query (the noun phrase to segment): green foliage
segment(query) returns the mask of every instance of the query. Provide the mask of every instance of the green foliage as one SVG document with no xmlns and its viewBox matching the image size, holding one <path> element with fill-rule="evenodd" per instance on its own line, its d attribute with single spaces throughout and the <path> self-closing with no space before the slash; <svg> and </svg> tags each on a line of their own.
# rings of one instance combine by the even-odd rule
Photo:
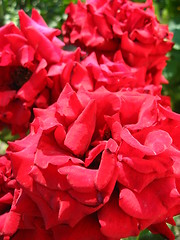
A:
<svg viewBox="0 0 180 240">
<path fill-rule="evenodd" d="M 174 39 L 173 37 L 174 45 L 173 50 L 168 54 L 169 59 L 167 63 L 167 65 L 163 73 L 169 82 L 169 84 L 163 86 L 163 92 L 162 90 L 163 95 L 167 95 L 171 97 L 171 101 L 172 109 L 175 111 L 180 113 L 180 76 L 179 72 L 180 66 L 180 1 L 178 0 L 153 0 L 153 4 L 155 8 L 155 12 L 158 19 L 161 23 L 168 24 L 169 26 L 169 30 L 174 33 Z M 135 0 L 133 1 L 140 2 L 144 2 L 144 0 Z"/>
<path fill-rule="evenodd" d="M 19 138 L 19 136 L 17 135 L 12 136 L 11 133 L 11 132 L 8 128 L 4 128 L 4 129 L 0 131 L 0 139 L 4 141 L 3 142 L 7 143 L 7 141 L 13 141 Z"/>
<path fill-rule="evenodd" d="M 32 8 L 36 8 L 40 13 L 43 17 L 49 26 L 53 27 L 60 28 L 63 22 L 66 18 L 66 14 L 64 14 L 65 9 L 70 2 L 69 0 L 50 0 L 52 1 L 46 0 L 27 0 L 19 1 L 21 0 L 16 1 L 12 0 L 11 1 L 5 0 L 0 0 L 0 25 L 3 25 L 11 21 L 12 21 L 18 25 L 18 11 L 19 9 L 23 9 L 28 15 L 31 15 L 31 12 Z"/>
<path fill-rule="evenodd" d="M 174 40 L 174 45 L 173 49 L 169 54 L 169 59 L 167 63 L 167 65 L 164 71 L 164 76 L 168 79 L 169 83 L 168 85 L 164 85 L 163 88 L 163 94 L 170 96 L 173 110 L 180 113 L 180 76 L 179 72 L 180 66 L 180 1 L 178 0 L 154 0 L 156 12 L 159 20 L 161 23 L 165 23 L 169 25 L 169 29 L 174 35 L 173 42 Z"/>
<path fill-rule="evenodd" d="M 180 76 L 179 72 L 180 66 L 180 19 L 179 16 L 175 17 L 169 21 L 169 28 L 174 34 L 173 42 L 175 43 L 173 49 L 170 54 L 170 59 L 168 62 L 167 66 L 164 71 L 165 78 L 166 77 L 169 81 L 169 85 L 165 86 L 164 85 L 163 91 L 164 89 L 164 94 L 172 96 L 171 97 L 172 103 L 172 107 L 175 111 L 180 112 Z"/>
<path fill-rule="evenodd" d="M 13 141 L 19 138 L 19 136 L 17 135 L 12 136 L 11 133 L 11 132 L 8 128 L 4 128 L 4 129 L 0 131 L 0 155 L 4 155 L 8 146 L 8 142 L 7 144 L 8 141 Z"/>
<path fill-rule="evenodd" d="M 152 234 L 149 230 L 145 229 L 147 230 L 142 231 L 139 236 L 138 236 L 136 240 L 165 240 L 165 238 L 158 234 Z"/>
<path fill-rule="evenodd" d="M 162 236 L 158 234 L 155 234 L 151 233 L 148 229 L 144 229 L 146 230 L 142 231 L 138 237 L 134 237 L 124 238 L 124 240 L 164 240 L 166 239 Z"/>
<path fill-rule="evenodd" d="M 7 143 L 4 142 L 0 140 L 0 156 L 5 154 L 6 150 L 8 146 Z"/>
</svg>

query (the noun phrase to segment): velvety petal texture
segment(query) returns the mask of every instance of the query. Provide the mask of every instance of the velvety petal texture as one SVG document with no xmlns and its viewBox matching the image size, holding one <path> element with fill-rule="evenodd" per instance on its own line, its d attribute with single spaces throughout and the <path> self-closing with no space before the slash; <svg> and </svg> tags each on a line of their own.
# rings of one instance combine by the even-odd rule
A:
<svg viewBox="0 0 180 240">
<path fill-rule="evenodd" d="M 26 203 L 32 204 L 37 211 L 30 216 L 38 223 L 31 233 L 33 237 L 41 235 L 46 239 L 58 239 L 58 234 L 62 234 L 62 239 L 103 239 L 118 239 L 131 236 L 137 236 L 141 230 L 148 228 L 154 232 L 164 234 L 172 239 L 172 234 L 166 228 L 166 224 L 174 215 L 179 214 L 180 202 L 179 172 L 180 150 L 178 142 L 179 135 L 177 131 L 180 127 L 180 121 L 176 113 L 170 112 L 161 97 L 135 91 L 125 91 L 111 92 L 102 87 L 93 92 L 82 89 L 76 93 L 68 83 L 61 93 L 56 103 L 44 109 L 35 109 L 35 119 L 31 125 L 30 134 L 25 138 L 9 144 L 8 155 L 12 163 L 13 174 L 21 189 L 20 193 L 20 199 L 29 199 Z M 16 201 L 11 211 L 20 217 L 14 237 L 23 234 L 28 234 L 28 225 L 24 225 L 22 230 L 21 220 L 27 212 L 27 220 L 30 217 L 27 211 L 23 212 L 20 203 Z M 92 231 L 87 229 L 92 227 Z M 80 227 L 84 230 L 79 231 Z"/>
<path fill-rule="evenodd" d="M 168 27 L 159 23 L 155 15 L 152 1 L 146 1 L 146 3 L 137 3 L 127 0 L 99 1 L 87 1 L 83 3 L 79 1 L 75 4 L 71 3 L 66 10 L 68 17 L 62 27 L 62 31 L 65 43 L 70 43 L 81 47 L 86 51 L 90 53 L 93 51 L 97 52 L 100 56 L 103 54 L 113 59 L 117 52 L 120 51 L 127 65 L 134 68 L 134 72 L 133 75 L 139 74 L 137 68 L 144 68 L 144 71 L 140 71 L 145 73 L 145 81 L 148 85 L 151 83 L 157 85 L 161 83 L 168 83 L 162 75 L 162 71 L 166 64 L 166 53 L 171 50 L 173 45 L 172 40 L 172 33 L 168 32 Z M 135 75 L 128 79 L 128 84 L 133 84 Z M 126 68 L 127 74 L 129 74 L 130 69 Z M 129 76 L 124 74 L 123 78 L 127 78 Z M 119 77 L 116 76 L 117 80 L 120 76 L 121 70 L 119 73 Z M 111 79 L 117 84 L 115 79 Z"/>
<path fill-rule="evenodd" d="M 144 229 L 148 229 L 153 233 L 158 233 L 170 240 L 176 239 L 166 223 L 174 225 L 173 217 L 180 214 L 180 115 L 171 110 L 170 97 L 161 95 L 162 83 L 168 83 L 162 74 L 167 59 L 166 55 L 173 45 L 172 36 L 167 26 L 158 23 L 151 0 L 141 3 L 133 2 L 129 0 L 88 0 L 84 2 L 71 3 L 66 10 L 67 18 L 62 27 L 63 43 L 59 37 L 61 30 L 49 27 L 36 9 L 32 9 L 31 18 L 23 10 L 19 11 L 20 28 L 11 23 L 0 28 L 0 130 L 9 127 L 12 134 L 19 134 L 19 139 L 8 143 L 6 154 L 0 157 L 0 240 L 12 240 L 116 240 L 139 235 Z"/>
<path fill-rule="evenodd" d="M 21 136 L 24 136 L 28 129 L 30 121 L 34 118 L 32 108 L 34 107 L 45 108 L 57 100 L 62 89 L 62 85 L 60 82 L 59 76 L 48 76 L 48 70 L 56 64 L 63 65 L 67 60 L 66 54 L 67 56 L 70 51 L 63 51 L 62 48 L 64 44 L 57 36 L 62 32 L 58 29 L 49 28 L 37 10 L 33 9 L 32 12 L 32 16 L 30 17 L 22 10 L 19 11 L 20 28 L 16 27 L 13 23 L 8 24 L 0 28 L 0 110 L 0 128 L 9 127 L 14 135 L 17 133 Z M 72 52 L 71 57 L 78 60 L 80 56 L 76 52 Z"/>
</svg>

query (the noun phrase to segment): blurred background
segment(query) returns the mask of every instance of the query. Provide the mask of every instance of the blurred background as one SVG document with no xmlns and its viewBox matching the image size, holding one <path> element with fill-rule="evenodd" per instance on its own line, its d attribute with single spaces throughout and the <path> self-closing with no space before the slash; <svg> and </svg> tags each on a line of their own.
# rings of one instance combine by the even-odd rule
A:
<svg viewBox="0 0 180 240">
<path fill-rule="evenodd" d="M 169 95 L 171 98 L 172 109 L 176 112 L 180 112 L 180 0 L 154 0 L 154 5 L 157 18 L 162 23 L 169 25 L 169 30 L 174 33 L 174 46 L 172 50 L 168 55 L 169 59 L 166 67 L 163 74 L 169 80 L 169 84 L 163 86 L 163 95 Z M 62 22 L 68 17 L 64 13 L 65 9 L 70 2 L 70 0 L 17 0 L 0 0 L 0 26 L 1 26 L 12 21 L 17 25 L 19 20 L 18 14 L 18 10 L 22 9 L 29 15 L 31 15 L 31 9 L 36 8 L 40 13 L 43 17 L 46 22 L 50 27 L 61 28 Z M 11 136 L 9 131 L 6 129 L 0 132 L 0 155 L 4 153 L 7 147 L 7 140 L 12 140 L 16 138 L 16 136 Z M 155 235 L 151 234 L 148 230 L 144 230 L 137 238 L 128 238 L 128 240 L 132 239 L 145 240 L 151 239 L 152 240 L 160 240 L 165 239 L 159 235 Z M 180 216 L 175 218 L 177 225 L 176 227 L 171 227 L 175 235 L 177 240 L 180 240 Z M 135 0 L 138 1 L 145 2 L 142 0 Z M 75 0 L 73 0 L 73 2 L 78 2 Z"/>
</svg>

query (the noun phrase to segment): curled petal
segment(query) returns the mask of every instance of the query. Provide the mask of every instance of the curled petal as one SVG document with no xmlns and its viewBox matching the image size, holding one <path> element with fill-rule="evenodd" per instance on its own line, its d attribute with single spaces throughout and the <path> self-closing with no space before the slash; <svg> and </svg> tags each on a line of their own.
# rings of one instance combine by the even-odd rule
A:
<svg viewBox="0 0 180 240">
<path fill-rule="evenodd" d="M 96 105 L 95 101 L 92 100 L 83 111 L 79 116 L 77 119 L 70 128 L 67 133 L 64 143 L 74 154 L 78 156 L 80 155 L 82 156 L 88 148 L 91 141 L 92 136 L 94 132 L 96 120 Z"/>
<path fill-rule="evenodd" d="M 95 183 L 98 190 L 101 191 L 102 189 L 106 187 L 106 186 L 110 181 L 114 173 L 116 166 L 117 158 L 115 152 L 117 150 L 117 146 L 116 142 L 111 139 L 107 142 L 106 148 L 103 152 L 100 165 L 97 174 Z"/>
</svg>

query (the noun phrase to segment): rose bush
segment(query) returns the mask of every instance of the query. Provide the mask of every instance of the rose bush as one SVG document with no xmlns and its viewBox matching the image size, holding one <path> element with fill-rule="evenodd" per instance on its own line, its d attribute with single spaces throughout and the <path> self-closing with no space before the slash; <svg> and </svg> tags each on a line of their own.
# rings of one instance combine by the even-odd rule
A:
<svg viewBox="0 0 180 240">
<path fill-rule="evenodd" d="M 168 26 L 160 24 L 159 23 L 155 15 L 151 0 L 147 0 L 146 3 L 136 3 L 126 0 L 114 1 L 89 0 L 84 3 L 78 1 L 77 5 L 72 3 L 67 7 L 66 12 L 68 14 L 68 18 L 62 26 L 62 31 L 65 43 L 74 44 L 83 48 L 85 51 L 90 52 L 95 51 L 100 57 L 102 53 L 106 56 L 112 58 L 117 50 L 121 50 L 123 58 L 127 64 L 133 67 L 144 67 L 146 71 L 146 82 L 157 85 L 161 83 L 167 83 L 166 79 L 162 76 L 162 71 L 166 64 L 167 57 L 165 56 L 168 51 L 170 51 L 173 45 L 172 40 L 172 34 L 168 30 Z"/>
<path fill-rule="evenodd" d="M 64 43 L 56 37 L 61 31 L 57 29 L 53 29 L 47 26 L 43 19 L 35 9 L 33 9 L 31 18 L 25 14 L 23 10 L 19 10 L 20 29 L 12 23 L 6 25 L 0 28 L 0 36 L 1 40 L 0 45 L 0 55 L 1 53 L 0 63 L 0 127 L 9 126 L 11 129 L 13 134 L 15 133 L 24 134 L 27 130 L 29 126 L 29 122 L 33 119 L 32 108 L 35 107 L 45 108 L 49 105 L 56 101 L 62 88 L 58 77 L 49 77 L 47 73 L 51 65 L 58 62 L 65 63 L 70 58 L 74 58 L 78 60 L 80 56 L 80 49 L 74 52 L 68 52 L 61 49 Z"/>
<path fill-rule="evenodd" d="M 10 143 L 5 156 L 0 158 L 0 239 L 7 240 L 31 239 L 40 240 L 117 240 L 131 236 L 137 236 L 143 229 L 148 229 L 153 233 L 159 233 L 168 239 L 173 240 L 174 236 L 166 224 L 175 224 L 173 216 L 180 214 L 180 116 L 171 110 L 169 97 L 161 95 L 162 84 L 167 82 L 161 74 L 167 59 L 166 54 L 172 47 L 172 34 L 168 32 L 168 27 L 159 23 L 155 15 L 151 0 L 138 4 L 127 0 L 113 1 L 89 0 L 85 3 L 70 4 L 66 11 L 68 18 L 62 29 L 66 46 L 57 38 L 61 30 L 49 28 L 43 19 L 35 9 L 32 10 L 32 17 L 28 17 L 23 10 L 19 10 L 20 28 L 11 23 L 0 28 L 0 130 L 6 126 L 10 127 L 13 133 L 19 133 L 22 137 L 30 127 L 29 135 L 19 140 Z"/>
<path fill-rule="evenodd" d="M 162 75 L 162 70 L 165 65 L 166 59 L 165 55 L 172 47 L 171 36 L 167 27 L 159 24 L 154 14 L 151 1 L 140 5 L 128 1 L 114 2 L 95 2 L 91 1 L 84 4 L 79 2 L 77 6 L 72 4 L 66 9 L 69 13 L 69 17 L 63 28 L 66 43 L 69 32 L 72 30 L 72 36 L 76 35 L 75 40 L 70 37 L 71 42 L 81 46 L 85 35 L 89 36 L 92 41 L 92 31 L 101 36 L 95 38 L 95 44 L 88 43 L 85 49 L 88 53 L 89 47 L 96 52 L 85 58 L 80 48 L 73 52 L 68 52 L 62 49 L 63 44 L 56 36 L 60 35 L 60 30 L 49 28 L 37 11 L 33 8 L 31 18 L 26 15 L 22 10 L 19 11 L 20 25 L 20 29 L 11 23 L 1 27 L 0 32 L 1 39 L 0 82 L 0 127 L 9 126 L 13 133 L 25 134 L 29 126 L 29 122 L 33 119 L 32 110 L 33 107 L 39 107 L 44 108 L 56 101 L 62 89 L 68 81 L 72 84 L 73 88 L 77 90 L 82 85 L 86 88 L 91 91 L 103 85 L 108 89 L 112 91 L 117 91 L 123 87 L 128 87 L 132 88 L 151 84 L 158 85 L 165 81 Z M 77 17 L 82 10 L 81 19 L 85 24 L 80 24 L 81 31 L 77 30 Z M 101 23 L 106 23 L 103 31 L 101 28 Z M 78 74 L 82 74 L 82 78 L 78 78 Z M 92 21 L 85 21 L 90 18 Z M 84 60 L 80 62 L 82 56 Z M 101 39 L 100 43 L 97 39 Z"/>
<path fill-rule="evenodd" d="M 180 213 L 180 160 L 180 146 L 179 142 L 180 124 L 180 116 L 171 110 L 160 97 L 134 91 L 125 91 L 111 92 L 102 87 L 93 92 L 80 89 L 77 93 L 67 84 L 56 102 L 45 110 L 41 109 L 35 109 L 35 119 L 32 124 L 30 134 L 22 140 L 11 142 L 8 151 L 8 155 L 12 162 L 13 173 L 16 180 L 22 189 L 22 193 L 28 197 L 39 210 L 31 214 L 43 219 L 43 228 L 50 234 L 54 234 L 51 239 L 57 239 L 56 236 L 62 236 L 62 239 L 119 239 L 125 237 L 138 235 L 141 230 L 148 228 L 153 232 L 158 232 L 164 235 L 169 239 L 174 239 L 173 235 L 166 225 L 166 222 L 173 223 L 172 217 Z M 16 208 L 16 214 L 23 215 L 21 208 Z"/>
</svg>

